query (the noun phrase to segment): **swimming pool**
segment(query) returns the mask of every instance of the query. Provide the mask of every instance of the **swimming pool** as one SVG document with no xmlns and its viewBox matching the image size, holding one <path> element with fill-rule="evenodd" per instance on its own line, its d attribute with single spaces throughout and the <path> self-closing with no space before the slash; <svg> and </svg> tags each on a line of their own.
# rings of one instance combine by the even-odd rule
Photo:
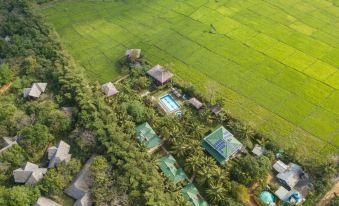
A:
<svg viewBox="0 0 339 206">
<path fill-rule="evenodd" d="M 160 102 L 166 107 L 167 112 L 172 112 L 180 109 L 180 106 L 174 99 L 171 95 L 168 94 L 160 98 Z"/>
</svg>

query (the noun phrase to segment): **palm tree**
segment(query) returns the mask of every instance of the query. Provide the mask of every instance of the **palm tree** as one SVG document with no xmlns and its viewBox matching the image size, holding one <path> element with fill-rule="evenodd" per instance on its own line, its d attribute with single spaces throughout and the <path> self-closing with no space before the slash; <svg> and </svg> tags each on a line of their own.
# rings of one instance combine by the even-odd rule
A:
<svg viewBox="0 0 339 206">
<path fill-rule="evenodd" d="M 254 137 L 255 133 L 254 131 L 249 125 L 245 124 L 246 125 L 242 125 L 240 129 L 241 129 L 241 138 L 244 139 L 250 139 Z"/>
<path fill-rule="evenodd" d="M 213 181 L 212 180 L 214 176 L 215 170 L 217 170 L 218 167 L 217 166 L 213 167 L 209 167 L 208 165 L 202 165 L 202 166 L 197 173 L 198 175 L 196 179 L 199 185 L 203 185 L 207 182 Z"/>
<path fill-rule="evenodd" d="M 262 137 L 259 139 L 257 139 L 257 141 L 260 145 L 264 146 L 268 144 L 269 142 L 270 141 L 266 138 Z"/>
<path fill-rule="evenodd" d="M 197 152 L 187 158 L 186 160 L 185 169 L 193 173 L 196 173 L 202 166 L 202 164 L 201 157 L 204 155 L 199 152 Z"/>
<path fill-rule="evenodd" d="M 220 182 L 211 182 L 206 190 L 207 198 L 208 196 L 209 201 L 215 204 L 217 204 L 223 201 L 226 196 L 227 198 L 227 191 Z"/>
<path fill-rule="evenodd" d="M 196 126 L 194 131 L 193 134 L 195 136 L 199 137 L 203 136 L 205 129 L 205 127 L 201 124 L 200 124 Z"/>
<path fill-rule="evenodd" d="M 192 148 L 191 149 L 192 145 L 190 143 L 183 141 L 181 142 L 175 142 L 173 147 L 171 148 L 173 149 L 175 154 L 180 158 L 184 158 L 189 152 Z"/>
</svg>

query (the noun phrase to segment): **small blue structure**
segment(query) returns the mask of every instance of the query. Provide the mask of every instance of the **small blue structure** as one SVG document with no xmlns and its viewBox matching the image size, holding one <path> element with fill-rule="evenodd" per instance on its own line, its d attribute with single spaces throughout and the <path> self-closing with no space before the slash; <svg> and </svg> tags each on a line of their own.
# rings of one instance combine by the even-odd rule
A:
<svg viewBox="0 0 339 206">
<path fill-rule="evenodd" d="M 272 193 L 267 191 L 263 191 L 262 193 L 261 191 L 260 197 L 261 201 L 266 204 L 269 205 L 275 202 L 275 197 Z"/>
<path fill-rule="evenodd" d="M 289 198 L 289 202 L 292 203 L 297 204 L 301 202 L 302 202 L 302 197 L 300 193 L 298 192 L 293 192 L 291 196 Z"/>
</svg>

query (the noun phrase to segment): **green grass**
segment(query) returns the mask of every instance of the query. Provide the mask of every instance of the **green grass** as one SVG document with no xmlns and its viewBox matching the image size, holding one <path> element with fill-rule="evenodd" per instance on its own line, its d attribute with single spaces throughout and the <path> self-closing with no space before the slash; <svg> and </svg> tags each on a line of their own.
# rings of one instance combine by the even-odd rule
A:
<svg viewBox="0 0 339 206">
<path fill-rule="evenodd" d="M 225 98 L 226 102 L 225 108 L 236 117 L 249 123 L 285 148 L 293 147 L 305 155 L 326 155 L 338 151 L 339 99 L 338 91 L 339 87 L 339 8 L 329 1 L 311 0 L 304 1 L 288 0 L 247 0 L 243 1 L 233 0 L 193 0 L 189 1 L 173 0 L 83 1 L 59 1 L 41 9 L 41 13 L 53 24 L 60 36 L 66 49 L 85 70 L 91 80 L 103 83 L 110 80 L 116 80 L 122 75 L 116 65 L 117 60 L 122 57 L 126 48 L 141 48 L 150 62 L 170 65 L 177 79 L 193 82 L 201 92 L 206 93 L 206 87 L 212 82 L 218 86 L 217 95 Z M 209 33 L 212 24 L 216 29 L 216 34 Z"/>
</svg>

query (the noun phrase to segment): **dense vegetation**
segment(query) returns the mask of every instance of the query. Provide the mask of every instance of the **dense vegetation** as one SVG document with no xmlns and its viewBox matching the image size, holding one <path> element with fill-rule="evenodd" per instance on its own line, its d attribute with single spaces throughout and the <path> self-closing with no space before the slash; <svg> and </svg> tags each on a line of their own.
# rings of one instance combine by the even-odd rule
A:
<svg viewBox="0 0 339 206">
<path fill-rule="evenodd" d="M 337 24 L 339 10 L 336 1 L 320 0 L 295 1 L 277 0 L 273 1 L 261 0 L 192 0 L 188 1 L 172 0 L 87 1 L 77 0 L 69 1 L 60 0 L 56 3 L 49 4 L 41 8 L 41 12 L 56 29 L 66 49 L 85 70 L 86 76 L 93 81 L 104 83 L 110 80 L 119 78 L 125 74 L 114 62 L 125 52 L 126 47 L 143 49 L 146 58 L 154 64 L 160 63 L 169 67 L 175 74 L 175 78 L 193 83 L 202 94 L 209 95 L 213 93 L 219 98 L 224 98 L 224 107 L 236 118 L 247 122 L 258 131 L 264 134 L 284 149 L 294 149 L 301 158 L 325 160 L 338 151 L 339 139 L 337 128 L 339 110 L 337 106 L 339 99 L 339 74 L 338 70 L 339 62 L 339 28 Z"/>
<path fill-rule="evenodd" d="M 94 152 L 100 153 L 104 152 L 110 163 L 114 165 L 114 176 L 118 184 L 103 183 L 108 189 L 103 191 L 99 188 L 94 190 L 94 197 L 97 202 L 109 202 L 109 200 L 103 200 L 99 196 L 112 198 L 110 194 L 115 190 L 111 187 L 117 186 L 120 194 L 127 192 L 132 202 L 141 205 L 156 205 L 160 202 L 169 205 L 176 205 L 185 202 L 180 195 L 178 199 L 173 197 L 179 193 L 170 193 L 164 186 L 164 178 L 160 176 L 154 161 L 147 161 L 149 157 L 146 152 L 140 150 L 137 144 L 127 136 L 115 122 L 116 116 L 104 102 L 101 94 L 96 91 L 96 87 L 91 88 L 79 69 L 63 54 L 60 45 L 55 41 L 55 37 L 43 23 L 40 17 L 34 15 L 31 1 L 21 1 L 10 0 L 1 2 L 1 16 L 3 20 L 0 32 L 0 37 L 10 36 L 11 40 L 7 42 L 1 38 L 1 58 L 16 68 L 16 80 L 10 92 L 2 97 L 1 108 L 8 108 L 1 111 L 1 134 L 13 136 L 17 134 L 27 136 L 20 145 L 23 154 L 20 163 L 11 164 L 20 160 L 12 156 L 10 151 L 1 155 L 7 162 L 6 176 L 9 180 L 11 172 L 17 165 L 22 165 L 26 159 L 37 161 L 46 147 L 54 139 L 67 138 L 70 127 L 70 121 L 57 110 L 59 106 L 72 106 L 78 109 L 72 128 L 75 132 L 70 134 L 72 146 L 77 158 L 85 160 Z M 35 188 L 39 188 L 38 192 L 51 197 L 59 195 L 69 183 L 79 169 L 79 163 L 75 162 L 48 171 L 45 179 Z M 27 102 L 21 98 L 23 88 L 29 86 L 34 81 L 48 81 L 49 85 L 48 89 L 54 92 L 34 102 Z M 95 144 L 90 144 L 87 139 L 75 139 L 74 135 L 79 133 L 86 134 L 89 139 L 95 138 Z M 16 191 L 16 187 L 8 188 L 0 191 L 0 198 L 6 200 L 8 190 Z M 30 203 L 34 202 L 38 195 L 28 195 L 26 189 L 18 190 L 18 192 L 25 193 L 22 197 L 31 196 Z M 19 203 L 15 202 L 6 205 L 26 205 L 28 200 L 23 200 Z M 37 139 L 41 140 L 40 144 L 36 144 Z M 27 186 L 17 186 L 23 188 Z"/>
<path fill-rule="evenodd" d="M 222 166 L 218 165 L 212 157 L 206 154 L 200 145 L 201 138 L 215 126 L 221 124 L 229 129 L 249 148 L 253 148 L 253 143 L 260 142 L 273 152 L 278 150 L 273 144 L 225 112 L 216 118 L 207 109 L 200 113 L 187 109 L 181 119 L 171 116 L 164 116 L 157 110 L 152 99 L 139 97 L 142 89 L 154 89 L 154 84 L 143 74 L 149 66 L 146 64 L 140 67 L 127 66 L 126 70 L 130 72 L 130 77 L 117 85 L 121 93 L 113 98 L 104 98 L 99 91 L 100 87 L 98 83 L 90 84 L 82 72 L 63 51 L 52 28 L 47 27 L 39 16 L 35 15 L 32 2 L 28 0 L 5 0 L 0 3 L 0 18 L 2 22 L 0 29 L 0 58 L 8 67 L 15 78 L 7 79 L 5 83 L 14 80 L 12 88 L 0 97 L 0 136 L 22 136 L 23 140 L 19 143 L 0 155 L 0 205 L 19 206 L 34 203 L 40 194 L 62 202 L 63 191 L 79 171 L 82 163 L 94 153 L 98 154 L 91 167 L 91 176 L 93 184 L 92 196 L 96 205 L 119 203 L 123 205 L 189 205 L 180 192 L 180 185 L 174 185 L 161 175 L 157 166 L 157 155 L 151 156 L 134 140 L 134 129 L 135 125 L 147 120 L 158 132 L 166 143 L 166 147 L 171 151 L 188 174 L 195 175 L 194 182 L 203 196 L 213 205 L 242 205 L 248 201 L 247 186 L 265 178 L 270 168 L 272 152 L 263 157 L 259 158 L 246 154 Z M 26 186 L 13 186 L 11 171 L 21 166 L 28 160 L 39 163 L 43 158 L 44 152 L 49 145 L 57 143 L 61 138 L 72 145 L 72 161 L 49 170 L 43 180 L 33 188 Z M 317 180 L 315 194 L 322 192 L 328 185 L 330 179 L 336 174 L 337 168 L 330 162 L 315 164 L 305 164 L 306 169 L 312 173 Z M 48 93 L 36 101 L 27 101 L 22 98 L 22 89 L 29 86 L 36 81 L 45 81 L 49 82 Z M 197 96 L 205 102 L 210 102 L 197 92 L 192 85 L 175 84 L 188 94 Z M 64 106 L 74 106 L 73 120 L 58 109 Z M 292 149 L 285 158 L 297 161 Z M 6 36 L 10 36 L 10 41 L 4 41 Z"/>
</svg>

